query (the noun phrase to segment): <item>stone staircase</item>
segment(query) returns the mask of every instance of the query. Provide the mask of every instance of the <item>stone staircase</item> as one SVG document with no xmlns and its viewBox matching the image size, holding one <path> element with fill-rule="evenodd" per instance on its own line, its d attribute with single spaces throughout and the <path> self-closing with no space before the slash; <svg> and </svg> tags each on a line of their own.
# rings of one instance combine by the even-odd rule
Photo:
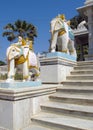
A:
<svg viewBox="0 0 93 130">
<path fill-rule="evenodd" d="M 32 118 L 32 125 L 27 128 L 23 129 L 26 130 L 93 130 L 93 64 L 92 60 L 91 62 L 85 61 L 87 62 L 78 62 L 76 67 L 75 65 L 73 72 L 72 70 L 70 77 L 68 75 L 66 81 L 63 82 L 63 85 L 60 85 L 60 87 L 58 87 L 56 93 L 53 94 L 49 96 L 49 101 L 45 102 L 46 103 L 41 104 L 41 112 L 33 117 Z"/>
</svg>

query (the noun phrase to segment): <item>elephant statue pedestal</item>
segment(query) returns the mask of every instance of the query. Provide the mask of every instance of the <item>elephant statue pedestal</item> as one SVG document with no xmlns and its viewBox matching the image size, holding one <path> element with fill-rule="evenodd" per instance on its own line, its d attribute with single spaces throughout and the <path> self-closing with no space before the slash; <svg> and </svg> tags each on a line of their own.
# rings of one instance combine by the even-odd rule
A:
<svg viewBox="0 0 93 130">
<path fill-rule="evenodd" d="M 25 82 L 21 81 L 17 81 L 7 82 L 8 81 L 4 82 L 0 82 L 0 88 L 11 89 L 17 89 L 28 88 L 29 86 L 29 88 L 33 87 L 37 87 L 42 85 L 41 80 L 37 81 L 23 81 Z"/>
<path fill-rule="evenodd" d="M 57 85 L 40 85 L 39 82 L 38 82 L 34 81 L 32 86 L 29 86 L 29 85 L 31 81 L 28 81 L 20 83 L 16 82 L 14 86 L 14 83 L 6 83 L 4 82 L 0 83 L 0 130 L 22 130 L 26 127 L 28 127 L 31 123 L 31 119 L 35 113 L 36 115 L 40 110 L 40 104 L 41 104 L 48 100 L 48 96 L 54 92 L 56 92 L 56 89 Z M 26 84 L 26 83 L 28 84 L 28 88 Z M 36 82 L 37 86 L 34 83 Z"/>
<path fill-rule="evenodd" d="M 53 53 L 48 53 L 45 58 L 41 58 L 40 60 L 41 68 L 41 72 L 40 76 L 41 74 L 42 83 L 49 83 L 47 84 L 51 83 L 50 84 L 54 83 L 57 84 L 62 83 L 65 79 L 66 81 L 66 76 L 68 76 L 73 69 L 73 66 L 76 65 L 76 57 L 70 55 L 65 53 L 59 52 L 51 52 Z"/>
</svg>

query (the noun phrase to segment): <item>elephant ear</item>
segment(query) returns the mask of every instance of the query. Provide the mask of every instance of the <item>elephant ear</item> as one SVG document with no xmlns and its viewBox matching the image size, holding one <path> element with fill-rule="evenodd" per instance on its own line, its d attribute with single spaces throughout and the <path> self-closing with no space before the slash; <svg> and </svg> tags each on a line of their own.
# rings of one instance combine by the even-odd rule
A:
<svg viewBox="0 0 93 130">
<path fill-rule="evenodd" d="M 62 27 L 62 26 L 58 21 L 55 25 L 54 31 L 55 30 L 56 31 L 61 29 Z"/>
<path fill-rule="evenodd" d="M 15 52 L 15 47 L 13 46 L 11 46 L 7 48 L 7 53 L 6 53 L 8 61 L 9 60 L 10 60 L 19 55 L 20 51 L 19 47 L 18 49 L 17 47 Z M 13 52 L 13 50 L 14 50 L 14 51 Z"/>
<path fill-rule="evenodd" d="M 56 18 L 52 20 L 51 23 L 51 30 L 57 31 L 61 29 L 62 27 L 62 23 L 59 18 Z"/>
</svg>

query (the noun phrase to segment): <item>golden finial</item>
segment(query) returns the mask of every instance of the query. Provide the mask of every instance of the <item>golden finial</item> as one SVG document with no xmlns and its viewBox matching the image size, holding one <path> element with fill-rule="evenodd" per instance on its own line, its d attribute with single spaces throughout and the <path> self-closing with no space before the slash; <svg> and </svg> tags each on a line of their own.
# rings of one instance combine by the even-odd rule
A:
<svg viewBox="0 0 93 130">
<path fill-rule="evenodd" d="M 25 39 L 22 38 L 22 44 L 23 46 L 27 44 L 26 43 Z"/>
<path fill-rule="evenodd" d="M 31 40 L 28 39 L 30 38 L 26 38 L 26 41 L 29 46 L 29 49 L 32 50 L 33 50 L 33 41 Z"/>
<path fill-rule="evenodd" d="M 33 43 L 32 45 L 33 41 L 29 41 L 29 49 L 33 50 Z"/>
<path fill-rule="evenodd" d="M 60 17 L 63 21 L 65 19 L 65 15 L 63 14 L 61 14 Z"/>
</svg>

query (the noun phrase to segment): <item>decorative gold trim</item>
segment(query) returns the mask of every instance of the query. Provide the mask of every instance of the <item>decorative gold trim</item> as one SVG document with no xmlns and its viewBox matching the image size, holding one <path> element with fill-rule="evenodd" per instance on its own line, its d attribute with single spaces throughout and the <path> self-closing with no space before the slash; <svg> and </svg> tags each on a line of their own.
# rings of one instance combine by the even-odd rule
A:
<svg viewBox="0 0 93 130">
<path fill-rule="evenodd" d="M 30 42 L 29 45 L 29 49 L 32 50 L 33 50 L 33 48 L 32 41 L 28 41 Z"/>
<path fill-rule="evenodd" d="M 34 68 L 38 70 L 40 69 L 36 66 L 29 66 L 29 70 L 30 69 Z"/>
<path fill-rule="evenodd" d="M 58 35 L 59 36 L 60 36 L 66 33 L 66 32 L 67 31 L 63 30 L 59 32 Z"/>
<path fill-rule="evenodd" d="M 28 79 L 29 76 L 27 75 L 28 76 L 23 76 L 23 79 Z"/>
<path fill-rule="evenodd" d="M 15 65 L 23 64 L 23 63 L 27 61 L 28 57 L 27 55 L 26 59 L 23 55 L 19 57 L 20 58 L 15 59 Z"/>
<path fill-rule="evenodd" d="M 26 44 L 25 38 L 24 40 L 22 37 L 22 46 L 25 46 Z"/>
<path fill-rule="evenodd" d="M 67 53 L 67 50 L 62 50 L 62 52 Z"/>
<path fill-rule="evenodd" d="M 37 78 L 40 74 L 41 73 L 36 73 L 35 75 Z"/>
<path fill-rule="evenodd" d="M 59 17 L 63 20 L 65 20 L 65 15 L 64 14 L 60 14 Z"/>
<path fill-rule="evenodd" d="M 75 51 L 74 50 L 70 50 L 71 53 Z"/>
</svg>

